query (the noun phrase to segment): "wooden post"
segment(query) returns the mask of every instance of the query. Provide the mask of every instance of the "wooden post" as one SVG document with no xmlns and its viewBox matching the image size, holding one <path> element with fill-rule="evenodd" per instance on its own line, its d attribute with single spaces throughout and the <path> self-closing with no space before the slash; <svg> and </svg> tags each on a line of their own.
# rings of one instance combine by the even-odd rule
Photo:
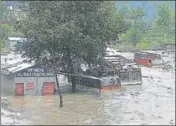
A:
<svg viewBox="0 0 176 126">
<path fill-rule="evenodd" d="M 56 68 L 55 67 L 55 71 L 56 83 L 58 88 L 60 99 L 60 107 L 63 107 L 63 99 L 60 89 L 58 80 Z"/>
</svg>

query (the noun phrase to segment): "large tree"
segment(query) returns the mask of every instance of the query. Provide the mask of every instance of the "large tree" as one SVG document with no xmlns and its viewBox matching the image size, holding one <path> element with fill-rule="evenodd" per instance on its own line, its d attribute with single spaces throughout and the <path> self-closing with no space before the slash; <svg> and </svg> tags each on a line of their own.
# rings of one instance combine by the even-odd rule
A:
<svg viewBox="0 0 176 126">
<path fill-rule="evenodd" d="M 137 44 L 142 40 L 143 36 L 146 31 L 147 27 L 146 22 L 144 16 L 145 18 L 145 13 L 143 9 L 139 7 L 135 8 L 129 8 L 125 7 L 123 8 L 122 8 L 121 12 L 124 13 L 125 13 L 125 19 L 129 22 L 131 27 L 130 28 L 125 35 L 124 39 L 125 39 L 135 47 L 136 47 Z"/>
<path fill-rule="evenodd" d="M 155 31 L 159 33 L 161 35 L 159 35 L 161 39 L 162 39 L 165 44 L 169 38 L 172 38 L 174 41 L 175 33 L 175 10 L 174 10 L 167 4 L 160 4 L 158 8 L 157 16 L 156 17 L 154 21 L 154 25 Z"/>
<path fill-rule="evenodd" d="M 8 12 L 8 11 L 4 3 L 5 2 L 1 2 L 0 0 L 0 49 L 3 50 L 4 48 L 5 41 L 10 33 L 12 29 L 11 25 L 9 25 L 8 20 L 8 16 L 7 18 Z"/>
<path fill-rule="evenodd" d="M 150 41 L 152 46 L 160 45 L 166 43 L 175 43 L 175 10 L 171 8 L 171 6 L 169 4 L 165 3 L 163 5 L 163 3 L 158 6 L 156 14 L 151 22 L 150 28 L 148 29 L 146 34 L 145 35 L 145 39 Z"/>
<path fill-rule="evenodd" d="M 43 1 L 34 1 L 28 3 L 28 14 L 26 19 L 19 22 L 18 28 L 23 32 L 28 41 L 23 47 L 23 56 L 35 61 L 43 64 L 49 66 L 55 70 L 55 74 L 62 70 L 62 71 L 66 73 L 75 74 L 76 72 L 73 65 L 85 62 L 91 67 L 100 64 L 99 60 L 106 48 L 106 42 L 116 40 L 116 34 L 113 34 L 118 32 L 118 29 L 112 29 L 112 25 L 114 25 L 112 19 L 112 12 L 108 10 L 109 6 L 112 6 L 111 2 L 95 1 L 68 1 L 70 2 L 62 1 L 49 1 L 51 2 Z M 72 90 L 74 93 L 76 89 L 75 78 L 76 77 L 72 76 Z M 58 88 L 59 86 L 57 82 Z M 56 76 L 57 79 L 57 73 Z"/>
<path fill-rule="evenodd" d="M 10 10 L 8 9 L 6 4 L 5 3 L 5 2 L 0 1 L 0 48 L 3 50 L 1 51 L 6 50 L 5 45 L 5 40 L 6 40 L 8 36 L 18 37 L 22 37 L 23 35 L 18 31 L 14 31 L 14 27 L 16 19 L 15 15 L 15 11 L 14 10 Z"/>
</svg>

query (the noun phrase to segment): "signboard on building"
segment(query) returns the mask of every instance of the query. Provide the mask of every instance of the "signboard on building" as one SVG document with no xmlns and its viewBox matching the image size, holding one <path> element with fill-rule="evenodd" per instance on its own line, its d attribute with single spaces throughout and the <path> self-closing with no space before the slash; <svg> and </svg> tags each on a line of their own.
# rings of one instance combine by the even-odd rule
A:
<svg viewBox="0 0 176 126">
<path fill-rule="evenodd" d="M 16 77 L 53 77 L 54 75 L 53 71 L 49 69 L 44 68 L 37 64 L 38 65 L 35 65 L 29 68 L 19 71 L 16 73 Z"/>
</svg>

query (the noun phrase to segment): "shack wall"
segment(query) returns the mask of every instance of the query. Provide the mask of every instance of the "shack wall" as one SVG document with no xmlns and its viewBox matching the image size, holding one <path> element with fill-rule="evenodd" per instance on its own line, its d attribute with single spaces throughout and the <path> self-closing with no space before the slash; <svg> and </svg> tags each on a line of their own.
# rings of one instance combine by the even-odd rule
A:
<svg viewBox="0 0 176 126">
<path fill-rule="evenodd" d="M 24 83 L 24 93 L 25 97 L 27 94 L 27 96 L 34 95 L 42 95 L 42 90 L 44 81 L 45 82 L 55 82 L 55 78 L 53 77 L 16 77 L 15 79 L 15 83 Z M 33 83 L 34 85 L 34 86 L 33 90 L 28 90 L 27 88 L 27 84 L 29 83 Z"/>
<path fill-rule="evenodd" d="M 68 81 L 68 77 L 67 76 L 58 74 L 58 80 L 60 88 L 60 90 L 62 93 L 66 93 L 71 92 L 72 88 L 72 83 Z M 57 84 L 56 87 L 57 89 Z"/>
<path fill-rule="evenodd" d="M 55 84 L 56 89 L 58 89 L 56 84 L 56 80 L 55 77 L 16 77 L 14 83 L 14 84 L 17 83 L 24 83 L 24 95 L 27 96 L 42 95 L 42 91 L 44 82 L 54 82 Z M 58 79 L 60 88 L 62 92 L 67 92 L 71 89 L 71 85 L 72 84 L 68 83 L 68 78 L 66 76 L 62 75 L 58 75 Z M 34 89 L 32 90 L 27 90 L 27 84 L 29 83 L 33 83 L 34 85 Z"/>
<path fill-rule="evenodd" d="M 93 94 L 100 93 L 101 92 L 100 89 L 92 87 L 88 87 L 83 85 L 76 85 L 78 93 L 79 92 L 89 92 Z"/>
<path fill-rule="evenodd" d="M 101 80 L 102 78 L 101 86 L 107 86 L 120 85 L 119 77 L 102 77 Z"/>
</svg>

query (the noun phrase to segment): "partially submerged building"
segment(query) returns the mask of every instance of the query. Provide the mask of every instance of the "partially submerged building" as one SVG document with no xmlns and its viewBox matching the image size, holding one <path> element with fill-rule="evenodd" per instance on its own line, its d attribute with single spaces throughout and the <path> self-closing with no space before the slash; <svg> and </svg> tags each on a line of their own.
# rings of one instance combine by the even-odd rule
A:
<svg viewBox="0 0 176 126">
<path fill-rule="evenodd" d="M 145 52 L 136 52 L 134 55 L 134 60 L 137 64 L 142 65 L 148 67 L 163 67 L 164 66 L 164 62 L 160 54 L 151 53 Z"/>
<path fill-rule="evenodd" d="M 78 91 L 82 91 L 98 93 L 111 90 L 118 89 L 120 88 L 120 81 L 118 76 L 101 77 L 95 77 L 86 75 L 82 75 L 80 76 L 76 76 L 76 80 L 77 88 Z"/>
<path fill-rule="evenodd" d="M 51 70 L 43 68 L 39 64 L 19 63 L 14 66 L 10 66 L 3 68 L 2 67 L 1 81 L 1 85 L 2 93 L 8 95 L 26 96 L 27 95 L 41 95 L 54 94 L 55 86 L 55 78 L 53 73 Z"/>
<path fill-rule="evenodd" d="M 68 74 L 63 73 L 64 78 L 65 78 L 62 83 L 60 78 L 58 79 L 59 81 L 60 87 L 65 87 L 69 90 L 71 86 L 71 79 L 70 81 L 71 76 L 75 76 L 76 80 L 77 90 L 87 91 L 92 92 L 100 92 L 104 91 L 109 90 L 119 89 L 121 85 L 131 85 L 142 84 L 142 79 L 141 70 L 136 64 L 136 63 L 120 55 L 106 55 L 100 60 L 102 60 L 100 65 L 96 67 L 87 69 L 88 70 L 83 71 L 81 67 L 81 65 L 77 65 L 73 68 L 77 71 L 78 75 L 74 75 Z M 1 69 L 1 91 L 3 94 L 10 95 L 24 96 L 35 95 L 49 95 L 54 94 L 57 89 L 56 83 L 56 79 L 54 73 L 51 69 L 42 67 L 41 65 L 21 62 L 16 62 L 11 64 L 7 63 L 4 64 Z"/>
<path fill-rule="evenodd" d="M 11 57 L 9 57 L 9 56 L 1 58 L 1 61 L 3 61 L 1 65 L 1 91 L 2 95 L 15 95 L 20 96 L 39 95 L 45 95 L 54 94 L 57 89 L 56 83 L 56 79 L 54 73 L 51 69 L 45 68 L 38 64 L 25 62 L 21 62 L 25 59 L 20 58 L 19 56 L 15 56 L 11 54 Z M 68 79 L 66 76 L 58 74 L 58 79 L 60 87 L 62 92 L 67 92 L 65 91 L 71 90 L 71 85 L 72 84 L 68 83 Z M 5 63 L 5 58 L 7 58 L 6 61 Z"/>
<path fill-rule="evenodd" d="M 136 64 L 136 63 L 120 55 L 107 55 L 103 58 L 102 59 L 102 64 L 99 66 L 95 68 L 90 69 L 90 68 L 84 73 L 85 75 L 94 76 L 100 79 L 101 81 L 100 80 L 101 85 L 100 89 L 107 89 L 105 88 L 115 89 L 123 85 L 133 85 L 142 84 L 142 77 L 141 70 Z M 115 82 L 116 83 L 111 83 L 111 82 Z"/>
</svg>

